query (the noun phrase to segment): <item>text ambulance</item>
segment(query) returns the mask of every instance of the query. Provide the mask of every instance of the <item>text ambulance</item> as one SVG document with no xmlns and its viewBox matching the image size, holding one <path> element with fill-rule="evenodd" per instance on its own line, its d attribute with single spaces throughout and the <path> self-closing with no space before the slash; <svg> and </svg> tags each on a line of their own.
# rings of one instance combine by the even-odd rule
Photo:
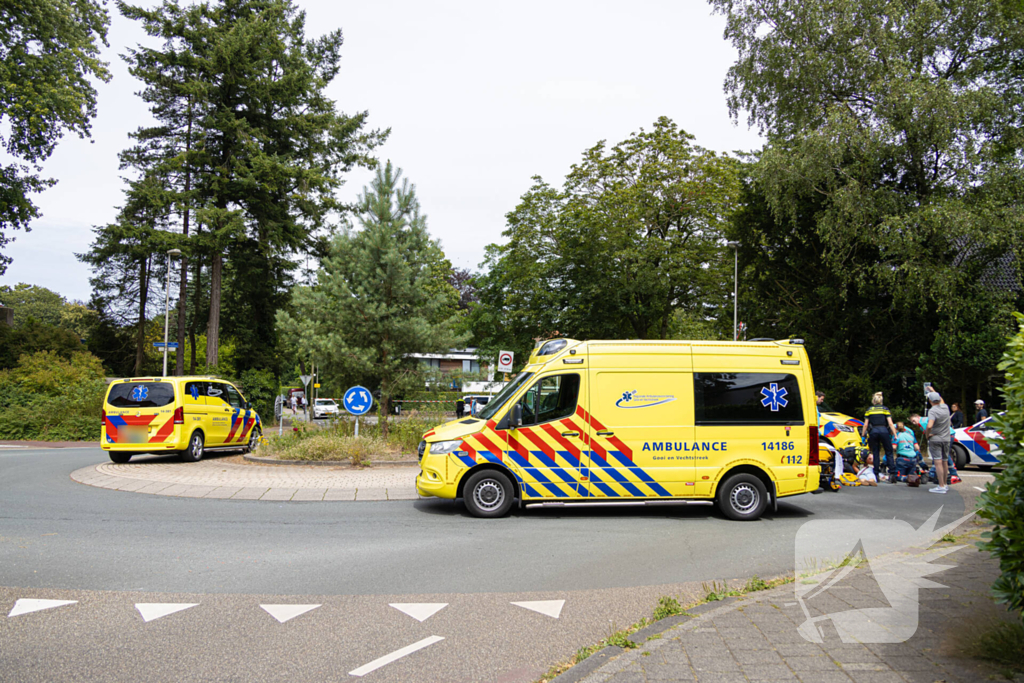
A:
<svg viewBox="0 0 1024 683">
<path fill-rule="evenodd" d="M 676 501 L 709 504 L 716 501 L 724 514 L 738 520 L 756 519 L 779 498 L 814 491 L 819 487 L 818 426 L 811 369 L 801 340 L 761 342 L 603 341 L 580 342 L 561 338 L 540 344 L 523 371 L 474 418 L 450 422 L 426 433 L 420 447 L 421 470 L 416 482 L 421 495 L 463 499 L 470 513 L 484 518 L 506 515 L 517 498 L 521 504 L 553 502 Z"/>
</svg>

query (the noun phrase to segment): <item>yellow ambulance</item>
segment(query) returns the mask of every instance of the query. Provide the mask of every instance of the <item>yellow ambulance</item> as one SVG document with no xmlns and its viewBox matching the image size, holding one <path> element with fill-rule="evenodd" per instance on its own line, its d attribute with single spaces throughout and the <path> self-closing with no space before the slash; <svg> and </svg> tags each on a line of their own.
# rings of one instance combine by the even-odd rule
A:
<svg viewBox="0 0 1024 683">
<path fill-rule="evenodd" d="M 425 433 L 419 448 L 421 471 L 416 480 L 420 495 L 462 499 L 470 513 L 481 518 L 506 515 L 514 504 L 562 504 L 669 501 L 719 506 L 724 515 L 736 520 L 754 520 L 781 497 L 811 492 L 819 488 L 818 425 L 812 374 L 802 340 L 747 342 L 666 341 L 585 341 L 557 339 L 538 345 L 524 370 L 473 418 L 452 421 Z"/>
<path fill-rule="evenodd" d="M 216 377 L 179 377 L 118 379 L 110 384 L 104 401 L 100 444 L 114 463 L 127 463 L 133 455 L 178 452 L 184 462 L 198 462 L 206 451 L 239 450 L 250 452 L 258 447 L 261 435 L 261 422 L 259 416 L 239 390 L 231 383 Z"/>
</svg>

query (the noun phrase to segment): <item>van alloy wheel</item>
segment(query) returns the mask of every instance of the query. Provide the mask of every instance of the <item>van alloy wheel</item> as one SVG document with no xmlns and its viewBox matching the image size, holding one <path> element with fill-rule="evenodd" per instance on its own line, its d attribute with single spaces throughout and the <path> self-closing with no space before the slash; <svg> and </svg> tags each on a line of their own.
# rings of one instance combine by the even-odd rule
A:
<svg viewBox="0 0 1024 683">
<path fill-rule="evenodd" d="M 204 448 L 204 440 L 201 432 L 195 431 L 191 437 L 188 448 L 181 452 L 181 459 L 185 462 L 197 462 L 201 460 Z"/>
</svg>

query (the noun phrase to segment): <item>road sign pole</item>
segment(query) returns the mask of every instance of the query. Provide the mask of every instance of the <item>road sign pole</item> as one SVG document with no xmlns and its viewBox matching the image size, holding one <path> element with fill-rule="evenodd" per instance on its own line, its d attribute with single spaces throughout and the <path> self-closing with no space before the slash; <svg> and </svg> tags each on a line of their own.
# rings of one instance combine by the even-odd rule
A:
<svg viewBox="0 0 1024 683">
<path fill-rule="evenodd" d="M 355 438 L 358 438 L 359 434 L 359 419 L 357 415 L 355 418 L 355 423 L 354 434 Z"/>
</svg>

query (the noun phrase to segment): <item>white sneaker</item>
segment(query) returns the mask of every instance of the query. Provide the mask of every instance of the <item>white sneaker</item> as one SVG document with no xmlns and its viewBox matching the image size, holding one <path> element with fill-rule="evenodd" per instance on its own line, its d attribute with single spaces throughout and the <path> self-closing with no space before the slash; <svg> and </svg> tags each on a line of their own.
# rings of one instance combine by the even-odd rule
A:
<svg viewBox="0 0 1024 683">
<path fill-rule="evenodd" d="M 942 486 L 936 486 L 929 490 L 930 493 L 935 493 L 944 494 L 948 492 L 948 487 Z"/>
</svg>

